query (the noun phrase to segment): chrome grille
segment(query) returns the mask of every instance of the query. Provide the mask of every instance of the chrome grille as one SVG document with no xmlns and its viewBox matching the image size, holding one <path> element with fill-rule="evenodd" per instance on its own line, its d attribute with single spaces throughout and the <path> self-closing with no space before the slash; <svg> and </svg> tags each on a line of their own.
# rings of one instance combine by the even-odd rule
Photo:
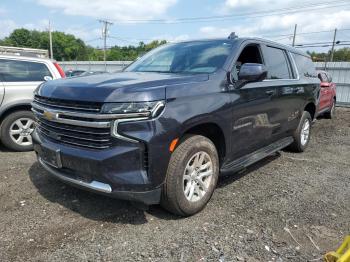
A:
<svg viewBox="0 0 350 262">
<path fill-rule="evenodd" d="M 45 136 L 51 139 L 65 143 L 80 146 L 91 148 L 102 149 L 107 148 L 111 146 L 110 130 L 108 129 L 78 128 L 67 125 L 58 124 L 56 123 L 38 119 L 37 124 L 38 131 Z"/>
<path fill-rule="evenodd" d="M 101 110 L 101 105 L 97 105 L 93 103 L 70 101 L 56 99 L 46 98 L 35 96 L 34 101 L 32 104 L 32 110 L 36 117 L 37 121 L 37 132 L 52 141 L 80 147 L 95 149 L 104 149 L 109 148 L 112 144 L 112 140 L 110 131 L 111 123 L 113 120 L 113 115 L 106 115 L 97 113 Z"/>
<path fill-rule="evenodd" d="M 101 103 L 87 102 L 82 101 L 82 102 L 71 101 L 67 100 L 50 98 L 35 95 L 34 99 L 35 103 L 36 103 L 41 106 L 61 110 L 70 110 L 86 112 L 100 112 L 102 105 Z"/>
</svg>

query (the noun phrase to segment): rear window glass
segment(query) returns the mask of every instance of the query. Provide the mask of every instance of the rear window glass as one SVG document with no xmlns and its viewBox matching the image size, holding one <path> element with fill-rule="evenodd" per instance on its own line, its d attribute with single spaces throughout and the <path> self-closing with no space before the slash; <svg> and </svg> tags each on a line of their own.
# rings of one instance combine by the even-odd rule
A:
<svg viewBox="0 0 350 262">
<path fill-rule="evenodd" d="M 23 61 L 10 60 L 0 59 L 0 75 L 3 81 L 8 82 L 21 82 L 40 81 L 44 81 L 44 77 L 47 76 L 53 77 L 52 76 L 46 65 L 42 63 Z"/>
<path fill-rule="evenodd" d="M 309 57 L 298 54 L 292 53 L 294 59 L 300 76 L 307 77 L 312 77 L 317 78 L 317 75 L 315 67 L 312 61 Z"/>
<path fill-rule="evenodd" d="M 281 49 L 272 47 L 266 47 L 264 51 L 264 56 L 266 64 L 268 68 L 268 72 L 267 79 L 289 79 L 292 77 L 291 76 L 288 64 L 289 63 L 286 56 L 285 52 Z"/>
</svg>

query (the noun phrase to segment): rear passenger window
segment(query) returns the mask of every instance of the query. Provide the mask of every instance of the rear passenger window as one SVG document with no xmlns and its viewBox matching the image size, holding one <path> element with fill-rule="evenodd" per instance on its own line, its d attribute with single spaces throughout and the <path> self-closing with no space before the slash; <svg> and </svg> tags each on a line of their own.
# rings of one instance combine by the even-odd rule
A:
<svg viewBox="0 0 350 262">
<path fill-rule="evenodd" d="M 40 81 L 44 81 L 44 77 L 47 76 L 53 77 L 52 76 L 46 65 L 42 63 L 23 61 L 10 60 L 0 59 L 0 75 L 4 82 L 19 82 Z"/>
<path fill-rule="evenodd" d="M 291 75 L 289 66 L 289 62 L 287 59 L 285 51 L 281 49 L 267 46 L 264 50 L 264 57 L 268 71 L 267 79 L 290 79 Z"/>
<path fill-rule="evenodd" d="M 316 71 L 315 66 L 312 61 L 311 58 L 300 54 L 298 54 L 292 53 L 293 57 L 297 66 L 298 70 L 300 76 L 317 78 L 317 74 Z"/>
</svg>

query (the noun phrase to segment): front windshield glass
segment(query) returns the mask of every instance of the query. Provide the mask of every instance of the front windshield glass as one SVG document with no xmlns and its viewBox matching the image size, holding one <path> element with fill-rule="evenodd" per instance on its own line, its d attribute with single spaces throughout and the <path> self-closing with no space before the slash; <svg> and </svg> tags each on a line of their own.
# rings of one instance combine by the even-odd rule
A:
<svg viewBox="0 0 350 262">
<path fill-rule="evenodd" d="M 125 71 L 140 72 L 182 73 L 212 73 L 223 66 L 232 48 L 232 41 L 228 40 L 214 40 L 210 41 L 198 41 L 170 44 L 157 48 L 145 55 L 125 69 Z"/>
</svg>

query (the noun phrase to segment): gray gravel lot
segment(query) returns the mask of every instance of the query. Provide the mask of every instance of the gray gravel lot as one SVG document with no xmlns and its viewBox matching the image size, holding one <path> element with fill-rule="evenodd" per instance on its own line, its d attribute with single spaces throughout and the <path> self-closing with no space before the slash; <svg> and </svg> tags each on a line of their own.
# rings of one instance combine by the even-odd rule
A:
<svg viewBox="0 0 350 262">
<path fill-rule="evenodd" d="M 296 154 L 283 151 L 258 163 L 242 173 L 222 178 L 209 204 L 201 213 L 189 218 L 178 218 L 168 213 L 157 206 L 153 206 L 147 211 L 142 211 L 125 202 L 86 192 L 66 185 L 50 177 L 36 162 L 34 153 L 18 153 L 8 152 L 0 146 L 0 261 L 202 261 L 316 261 L 327 251 L 335 249 L 350 230 L 350 109 L 338 109 L 336 120 L 321 119 L 315 123 L 311 142 L 307 151 L 302 154 Z"/>
</svg>

